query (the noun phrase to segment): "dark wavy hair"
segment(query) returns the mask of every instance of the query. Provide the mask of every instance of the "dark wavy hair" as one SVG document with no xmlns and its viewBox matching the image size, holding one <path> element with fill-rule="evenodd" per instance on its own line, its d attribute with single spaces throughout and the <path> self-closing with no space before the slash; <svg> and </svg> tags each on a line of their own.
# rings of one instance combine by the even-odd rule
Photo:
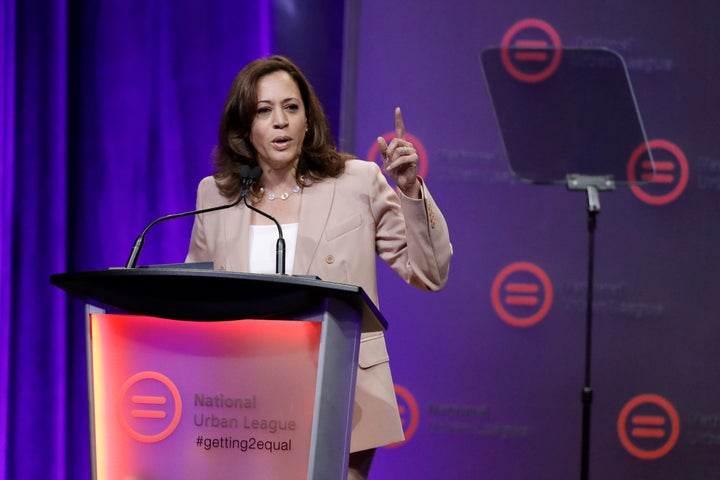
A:
<svg viewBox="0 0 720 480">
<path fill-rule="evenodd" d="M 293 78 L 299 89 L 306 112 L 308 129 L 304 139 L 296 171 L 296 179 L 299 185 L 310 185 L 325 178 L 337 177 L 343 173 L 346 160 L 353 157 L 348 154 L 338 152 L 326 117 L 319 100 L 309 82 L 297 66 L 287 58 L 282 56 L 273 56 L 256 60 L 244 67 L 235 78 L 229 91 L 222 115 L 219 130 L 219 143 L 213 152 L 214 177 L 221 194 L 227 198 L 235 198 L 240 192 L 240 170 L 243 165 L 258 166 L 257 153 L 250 141 L 250 133 L 257 110 L 257 85 L 259 80 L 266 75 L 279 71 L 285 71 Z"/>
</svg>

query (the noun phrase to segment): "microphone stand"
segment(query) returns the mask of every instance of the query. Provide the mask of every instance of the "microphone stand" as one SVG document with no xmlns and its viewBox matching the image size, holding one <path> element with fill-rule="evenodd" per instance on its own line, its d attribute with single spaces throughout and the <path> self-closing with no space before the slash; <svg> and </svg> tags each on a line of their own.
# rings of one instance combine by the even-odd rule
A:
<svg viewBox="0 0 720 480">
<path fill-rule="evenodd" d="M 148 231 L 155 225 L 163 221 L 225 209 L 234 207 L 244 200 L 247 206 L 246 198 L 251 187 L 259 178 L 262 174 L 262 169 L 258 166 L 251 169 L 248 165 L 243 165 L 240 171 L 241 192 L 237 200 L 228 204 L 180 213 L 167 215 L 159 218 L 148 224 L 137 238 L 124 268 L 135 268 L 137 263 L 138 258 L 144 244 L 145 237 Z M 283 254 L 284 252 L 284 240 L 283 242 Z M 284 272 L 284 262 L 283 264 L 283 274 Z"/>
<path fill-rule="evenodd" d="M 138 258 L 144 244 L 145 237 L 148 231 L 155 225 L 163 221 L 214 211 L 233 207 L 239 204 L 242 199 L 242 197 L 234 202 L 229 204 L 198 210 L 189 211 L 175 214 L 167 215 L 156 219 L 146 226 L 142 233 L 137 238 L 124 268 L 135 268 L 137 263 Z"/>
<path fill-rule="evenodd" d="M 272 216 L 253 206 L 248 203 L 247 198 L 251 187 L 258 180 L 262 174 L 262 169 L 258 166 L 251 168 L 244 164 L 240 171 L 241 191 L 237 200 L 229 204 L 163 216 L 155 220 L 148 225 L 137 238 L 126 264 L 125 268 L 135 268 L 137 263 L 138 258 L 144 244 L 145 237 L 148 231 L 155 225 L 163 221 L 198 214 L 211 212 L 223 209 L 231 208 L 242 202 L 250 209 L 267 218 L 273 221 L 277 227 L 279 236 L 276 247 L 276 273 L 285 275 L 285 260 L 286 246 L 281 227 L 278 221 Z"/>
<path fill-rule="evenodd" d="M 276 245 L 276 273 L 285 275 L 285 258 L 286 248 L 281 226 L 277 220 L 272 216 L 249 204 L 246 197 L 244 197 L 244 203 L 248 208 L 269 219 L 274 222 L 278 230 L 278 234 L 279 236 Z"/>
</svg>

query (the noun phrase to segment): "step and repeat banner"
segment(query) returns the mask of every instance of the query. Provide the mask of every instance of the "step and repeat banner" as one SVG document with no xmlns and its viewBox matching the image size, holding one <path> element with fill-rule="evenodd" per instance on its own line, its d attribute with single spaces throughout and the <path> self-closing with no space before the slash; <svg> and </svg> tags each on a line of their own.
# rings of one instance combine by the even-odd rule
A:
<svg viewBox="0 0 720 480">
<path fill-rule="evenodd" d="M 720 387 L 717 370 L 720 339 L 720 250 L 715 246 L 720 238 L 720 123 L 718 119 L 720 66 L 717 55 L 719 3 L 713 1 L 617 0 L 468 2 L 463 0 L 411 1 L 349 0 L 345 106 L 341 139 L 343 149 L 379 163 L 375 138 L 394 135 L 393 108 L 401 106 L 407 131 L 420 153 L 420 170 L 449 223 L 455 253 L 446 290 L 433 294 L 409 288 L 385 267 L 380 267 L 380 306 L 390 323 L 388 339 L 398 399 L 406 431 L 407 442 L 380 450 L 373 468 L 376 478 L 482 478 L 503 480 L 577 478 L 580 472 L 584 385 L 591 386 L 590 473 L 592 478 L 716 479 L 720 468 Z M 609 48 L 624 59 L 648 140 L 645 153 L 607 159 L 608 165 L 646 183 L 630 186 L 620 182 L 614 191 L 601 191 L 595 238 L 592 342 L 587 347 L 588 201 L 585 191 L 570 191 L 563 185 L 537 185 L 522 181 L 511 173 L 482 69 L 482 51 L 497 46 L 529 49 L 507 58 L 504 66 L 515 79 L 531 82 L 547 77 L 562 59 L 533 54 L 532 47 Z M 547 124 L 556 107 L 547 105 L 548 118 L 534 118 L 538 128 L 521 140 L 527 152 L 551 135 L 562 140 Z M 596 156 L 595 146 L 582 149 L 568 141 L 569 156 Z M 601 138 L 616 125 L 588 122 Z M 567 139 L 576 138 L 575 128 L 568 128 Z"/>
</svg>

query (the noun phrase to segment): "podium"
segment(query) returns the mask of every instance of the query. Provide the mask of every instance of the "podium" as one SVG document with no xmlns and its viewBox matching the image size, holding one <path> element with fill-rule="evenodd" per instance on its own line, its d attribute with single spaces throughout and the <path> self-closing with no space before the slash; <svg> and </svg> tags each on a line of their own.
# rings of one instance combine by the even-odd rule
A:
<svg viewBox="0 0 720 480">
<path fill-rule="evenodd" d="M 360 287 L 323 281 L 315 278 L 237 273 L 180 267 L 164 268 L 147 267 L 58 274 L 51 277 L 51 283 L 85 302 L 91 425 L 92 469 L 94 479 L 111 480 L 226 478 L 257 479 L 339 479 L 346 478 L 360 333 L 387 328 L 387 323 Z"/>
</svg>

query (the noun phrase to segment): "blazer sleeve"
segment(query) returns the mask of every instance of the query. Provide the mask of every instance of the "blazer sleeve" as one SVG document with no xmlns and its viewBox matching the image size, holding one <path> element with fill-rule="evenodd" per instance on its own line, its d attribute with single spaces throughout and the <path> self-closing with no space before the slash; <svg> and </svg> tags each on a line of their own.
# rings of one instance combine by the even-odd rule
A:
<svg viewBox="0 0 720 480">
<path fill-rule="evenodd" d="M 393 190 L 387 182 L 379 168 L 375 165 L 375 177 L 372 182 L 371 202 L 376 221 L 376 248 L 379 256 L 408 283 L 417 287 L 433 291 L 437 291 L 444 287 L 448 277 L 452 248 L 446 221 L 430 193 L 425 182 L 421 179 L 421 199 L 413 199 Z"/>
</svg>

